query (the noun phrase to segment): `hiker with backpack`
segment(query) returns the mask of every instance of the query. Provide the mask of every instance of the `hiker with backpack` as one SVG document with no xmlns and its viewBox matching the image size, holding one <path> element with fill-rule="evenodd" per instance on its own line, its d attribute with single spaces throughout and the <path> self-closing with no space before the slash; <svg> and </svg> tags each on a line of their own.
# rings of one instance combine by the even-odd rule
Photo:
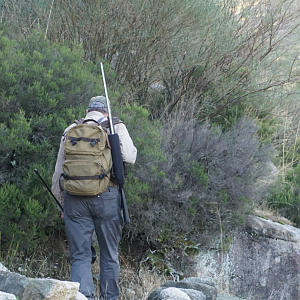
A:
<svg viewBox="0 0 300 300">
<path fill-rule="evenodd" d="M 113 172 L 112 158 L 109 140 L 107 137 L 109 133 L 109 123 L 106 97 L 100 96 L 91 98 L 85 118 L 76 121 L 66 129 L 62 137 L 52 181 L 52 192 L 65 210 L 61 213 L 65 223 L 65 228 L 70 249 L 71 267 L 71 280 L 80 283 L 80 292 L 89 299 L 94 299 L 95 293 L 91 268 L 91 250 L 92 236 L 95 229 L 100 249 L 100 299 L 115 299 L 119 297 L 118 280 L 120 269 L 118 257 L 118 248 L 121 237 L 124 222 L 122 217 L 121 194 L 117 187 Z M 117 118 L 113 118 L 114 132 L 119 135 L 121 155 L 124 163 L 134 164 L 136 159 L 137 151 L 124 123 Z"/>
</svg>

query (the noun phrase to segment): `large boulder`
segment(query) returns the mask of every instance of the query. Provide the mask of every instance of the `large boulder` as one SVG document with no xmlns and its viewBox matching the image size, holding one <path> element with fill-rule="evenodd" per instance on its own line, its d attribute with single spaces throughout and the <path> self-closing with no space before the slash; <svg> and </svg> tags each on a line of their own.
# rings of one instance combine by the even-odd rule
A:
<svg viewBox="0 0 300 300">
<path fill-rule="evenodd" d="M 177 282 L 173 281 L 167 281 L 164 285 L 163 283 L 162 287 L 175 287 L 181 289 L 186 289 L 199 291 L 203 293 L 206 297 L 206 300 L 216 300 L 217 294 L 217 290 L 215 286 L 210 284 L 202 283 L 202 279 L 200 277 L 198 281 L 196 280 L 199 278 L 195 278 L 195 281 L 189 281 L 191 282 L 185 281 L 181 281 Z"/>
<path fill-rule="evenodd" d="M 63 281 L 52 279 L 30 279 L 32 286 L 32 290 L 30 296 L 32 299 L 39 300 L 43 300 L 45 299 L 50 300 L 54 300 L 61 299 L 70 300 L 74 299 L 77 295 L 79 288 L 79 283 L 75 282 Z"/>
<path fill-rule="evenodd" d="M 211 250 L 200 253 L 196 259 L 197 265 L 197 274 L 200 276 L 208 276 L 214 278 L 220 291 L 242 297 L 251 297 L 262 300 L 279 297 L 283 292 L 285 299 L 299 299 L 300 293 L 299 289 L 300 275 L 300 230 L 291 226 L 255 216 L 249 216 L 245 226 L 238 232 L 228 236 L 227 239 L 232 241 L 226 244 L 224 253 L 222 254 L 219 247 Z M 223 257 L 223 270 L 221 267 L 222 255 Z"/>
<path fill-rule="evenodd" d="M 82 293 L 78 292 L 77 293 L 76 299 L 75 297 L 74 300 L 87 300 L 87 299 Z"/>
<path fill-rule="evenodd" d="M 2 291 L 8 293 L 13 294 L 18 297 L 19 297 L 20 300 L 30 299 L 30 297 L 32 289 L 32 285 L 29 279 L 24 276 L 21 275 L 13 272 L 4 271 L 0 271 L 0 291 Z"/>
<path fill-rule="evenodd" d="M 8 270 L 0 261 L 0 271 L 8 271 Z"/>
<path fill-rule="evenodd" d="M 168 281 L 161 286 L 155 290 L 149 295 L 148 300 L 162 300 L 166 299 L 177 300 L 188 300 L 192 299 L 197 300 L 217 300 L 217 290 L 212 279 L 206 278 L 195 277 L 193 278 L 188 278 L 181 281 Z"/>
<path fill-rule="evenodd" d="M 79 292 L 79 283 L 75 282 L 61 281 L 53 279 L 46 279 L 28 278 L 19 274 L 13 272 L 5 271 L 0 271 L 0 291 L 17 296 L 21 300 L 26 300 L 30 299 L 39 300 L 86 300 L 87 298 Z M 9 299 L 16 299 L 14 298 L 6 298 Z M 0 299 L 7 299 L 5 298 L 0 298 Z"/>
<path fill-rule="evenodd" d="M 16 300 L 16 299 L 15 295 L 3 292 L 0 291 L 0 300 Z"/>
</svg>

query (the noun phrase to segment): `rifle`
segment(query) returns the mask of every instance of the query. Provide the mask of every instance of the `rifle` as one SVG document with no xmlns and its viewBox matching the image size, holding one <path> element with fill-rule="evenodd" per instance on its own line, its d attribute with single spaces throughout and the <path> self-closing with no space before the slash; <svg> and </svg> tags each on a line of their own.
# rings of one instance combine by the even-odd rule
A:
<svg viewBox="0 0 300 300">
<path fill-rule="evenodd" d="M 109 123 L 110 133 L 108 137 L 111 147 L 111 151 L 113 163 L 113 169 L 116 180 L 119 186 L 119 190 L 121 197 L 121 207 L 123 211 L 123 215 L 125 224 L 130 222 L 130 220 L 126 200 L 125 195 L 123 189 L 125 183 L 124 172 L 123 161 L 121 153 L 119 138 L 118 134 L 115 133 L 111 114 L 110 103 L 108 96 L 105 78 L 102 61 L 101 64 L 100 62 L 105 95 L 107 101 L 108 117 Z"/>
<path fill-rule="evenodd" d="M 58 200 L 56 198 L 43 179 L 39 173 L 37 169 L 34 169 L 34 171 L 38 176 L 51 195 L 55 201 L 57 205 L 58 205 L 62 212 L 64 211 L 62 206 Z M 91 246 L 92 258 L 91 264 L 92 262 L 92 265 L 95 261 L 97 257 L 96 252 L 93 246 Z"/>
</svg>

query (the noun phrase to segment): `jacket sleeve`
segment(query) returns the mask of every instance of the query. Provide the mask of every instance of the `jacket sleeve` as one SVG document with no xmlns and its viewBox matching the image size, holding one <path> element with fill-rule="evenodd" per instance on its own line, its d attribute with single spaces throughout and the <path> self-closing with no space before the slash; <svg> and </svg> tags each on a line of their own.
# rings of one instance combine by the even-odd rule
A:
<svg viewBox="0 0 300 300">
<path fill-rule="evenodd" d="M 62 137 L 61 138 L 60 147 L 58 152 L 57 159 L 55 167 L 55 170 L 52 179 L 52 192 L 61 205 L 64 207 L 64 203 L 65 191 L 62 187 L 63 187 L 63 177 L 60 176 L 63 172 L 63 164 L 65 160 L 65 153 L 64 148 L 65 140 L 65 136 L 68 130 L 75 126 L 76 126 L 75 122 L 74 124 L 72 124 L 67 128 L 66 128 L 64 133 Z M 59 210 L 61 209 L 58 206 Z"/>
<path fill-rule="evenodd" d="M 63 187 L 63 178 L 61 178 L 61 174 L 63 173 L 63 169 L 62 166 L 64 162 L 64 135 L 61 139 L 60 146 L 59 150 L 55 167 L 55 171 L 52 178 L 52 192 L 63 208 L 64 206 L 64 201 L 65 191 L 60 190 L 62 185 Z M 61 209 L 58 206 L 59 210 Z M 61 184 L 60 182 L 61 179 Z"/>
<path fill-rule="evenodd" d="M 115 125 L 115 131 L 119 136 L 121 153 L 124 162 L 130 164 L 134 164 L 136 160 L 137 152 L 137 151 L 136 147 L 135 147 L 126 127 L 124 123 L 120 123 Z"/>
</svg>

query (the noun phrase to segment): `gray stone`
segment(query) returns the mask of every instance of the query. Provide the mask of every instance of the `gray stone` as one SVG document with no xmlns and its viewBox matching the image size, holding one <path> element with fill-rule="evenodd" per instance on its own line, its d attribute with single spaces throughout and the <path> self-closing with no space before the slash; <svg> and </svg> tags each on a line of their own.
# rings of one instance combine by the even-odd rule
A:
<svg viewBox="0 0 300 300">
<path fill-rule="evenodd" d="M 257 235 L 262 237 L 269 238 L 277 240 L 281 240 L 295 243 L 299 243 L 300 239 L 300 230 L 297 228 L 288 225 L 284 225 L 273 221 L 264 219 L 257 216 L 251 216 L 253 215 L 247 217 L 246 230 L 253 235 Z"/>
<path fill-rule="evenodd" d="M 21 300 L 26 300 L 30 299 L 39 300 L 68 300 L 72 299 L 81 300 L 87 299 L 82 294 L 78 292 L 79 288 L 79 283 L 75 282 L 63 281 L 52 279 L 44 279 L 26 278 L 26 277 L 13 272 L 5 271 L 0 271 L 0 291 L 17 296 Z M 2 300 L 7 298 L 0 298 Z"/>
<path fill-rule="evenodd" d="M 191 300 L 189 296 L 184 292 L 177 288 L 173 287 L 163 289 L 160 293 L 160 299 L 162 300 L 166 299 L 166 300 L 170 299 L 171 300 Z"/>
<path fill-rule="evenodd" d="M 136 293 L 134 290 L 127 288 L 124 292 L 126 300 L 127 299 L 133 299 L 135 297 Z"/>
<path fill-rule="evenodd" d="M 189 278 L 184 278 L 184 279 L 180 281 L 183 282 L 188 282 L 201 283 L 209 285 L 215 287 L 215 283 L 213 279 L 209 277 L 187 277 Z"/>
<path fill-rule="evenodd" d="M 0 300 L 16 300 L 16 299 L 15 295 L 9 293 L 1 292 L 0 290 Z"/>
<path fill-rule="evenodd" d="M 237 232 L 231 234 L 231 243 L 226 245 L 227 251 L 222 254 L 217 247 L 209 251 L 203 251 L 197 258 L 197 274 L 202 277 L 209 276 L 216 280 L 217 288 L 221 291 L 238 297 L 264 300 L 274 298 L 275 294 L 281 295 L 284 292 L 285 299 L 299 299 L 300 267 L 300 230 L 291 226 L 278 223 L 255 216 L 248 216 L 246 225 Z M 223 271 L 220 265 L 223 259 Z"/>
<path fill-rule="evenodd" d="M 0 262 L 0 271 L 9 271 L 4 265 Z"/>
<path fill-rule="evenodd" d="M 174 287 L 184 289 L 191 289 L 195 290 L 200 291 L 206 296 L 206 300 L 216 300 L 217 295 L 217 291 L 216 287 L 209 285 L 201 283 L 191 282 L 185 282 L 183 281 L 177 282 L 172 281 L 168 281 L 160 287 Z"/>
<path fill-rule="evenodd" d="M 190 298 L 190 299 L 195 300 L 206 300 L 206 296 L 200 291 L 189 289 L 179 289 L 182 291 L 187 294 Z"/>
<path fill-rule="evenodd" d="M 157 288 L 148 296 L 147 300 L 160 300 L 161 295 L 160 294 L 163 289 L 166 289 L 162 287 L 159 287 Z"/>
<path fill-rule="evenodd" d="M 73 300 L 88 300 L 82 293 L 78 292 L 77 291 L 77 295 L 75 299 Z"/>
<path fill-rule="evenodd" d="M 45 300 L 43 299 L 52 300 L 58 300 L 56 299 L 65 300 L 74 299 L 78 294 L 79 286 L 80 284 L 76 282 L 62 281 L 57 280 L 53 279 L 30 279 L 32 286 L 32 291 L 30 297 L 36 300 Z"/>
<path fill-rule="evenodd" d="M 235 296 L 229 295 L 221 294 L 217 296 L 217 300 L 245 300 L 244 298 L 240 298 Z"/>
<path fill-rule="evenodd" d="M 20 300 L 30 299 L 30 295 L 32 287 L 31 281 L 24 276 L 11 272 L 0 271 L 0 290 L 7 293 L 13 294 L 18 297 L 19 297 Z"/>
</svg>

